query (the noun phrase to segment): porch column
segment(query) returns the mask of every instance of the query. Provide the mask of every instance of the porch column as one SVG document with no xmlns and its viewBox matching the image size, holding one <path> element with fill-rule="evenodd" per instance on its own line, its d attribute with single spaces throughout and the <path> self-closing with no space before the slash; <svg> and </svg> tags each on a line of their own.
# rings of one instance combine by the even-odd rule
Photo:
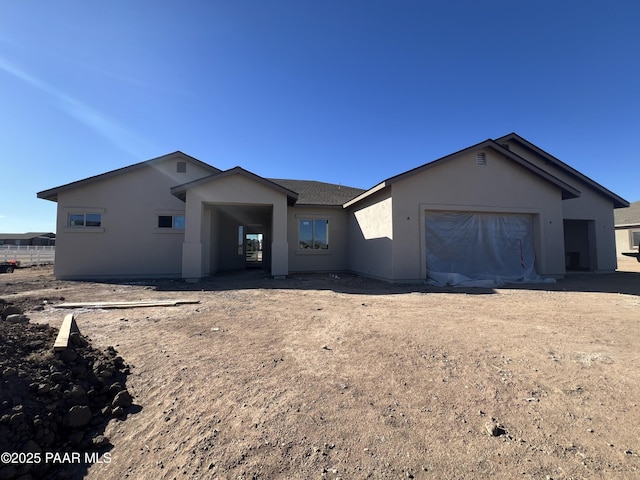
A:
<svg viewBox="0 0 640 480">
<path fill-rule="evenodd" d="M 275 277 L 285 277 L 288 273 L 288 265 L 287 220 L 287 202 L 285 197 L 282 201 L 273 204 L 271 259 L 271 274 Z"/>
<path fill-rule="evenodd" d="M 202 258 L 202 227 L 204 210 L 202 201 L 199 196 L 191 192 L 187 192 L 185 212 L 185 231 L 182 255 L 182 278 L 189 282 L 194 282 L 203 277 Z"/>
</svg>

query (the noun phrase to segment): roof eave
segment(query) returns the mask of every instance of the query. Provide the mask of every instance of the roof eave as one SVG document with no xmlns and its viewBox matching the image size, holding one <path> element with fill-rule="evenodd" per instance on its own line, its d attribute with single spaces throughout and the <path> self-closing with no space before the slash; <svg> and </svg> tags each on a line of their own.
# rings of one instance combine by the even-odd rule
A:
<svg viewBox="0 0 640 480">
<path fill-rule="evenodd" d="M 131 165 L 123 167 L 66 184 L 50 189 L 42 191 L 37 193 L 37 198 L 53 201 L 57 202 L 58 193 L 70 190 L 77 187 L 92 183 L 96 181 L 106 179 L 156 163 L 174 158 L 185 158 L 193 163 L 197 164 L 210 171 L 220 172 L 220 170 L 202 161 L 188 155 L 180 151 L 170 153 Z"/>
<path fill-rule="evenodd" d="M 364 192 L 343 204 L 343 208 L 347 208 L 361 201 L 388 186 L 387 181 L 383 181 L 370 189 Z"/>
<path fill-rule="evenodd" d="M 512 140 L 524 147 L 538 154 L 560 169 L 589 185 L 594 189 L 603 195 L 608 197 L 612 200 L 614 209 L 627 207 L 631 204 L 624 199 L 575 169 L 547 152 L 533 144 L 517 134 L 513 132 L 495 140 L 496 143 Z"/>
<path fill-rule="evenodd" d="M 374 187 L 344 204 L 344 208 L 349 207 L 378 191 L 403 179 L 414 175 L 435 167 L 452 159 L 458 157 L 471 151 L 486 148 L 490 148 L 500 154 L 509 158 L 524 168 L 530 171 L 534 174 L 554 185 L 561 190 L 563 199 L 576 198 L 580 196 L 580 191 L 567 184 L 561 180 L 536 166 L 490 139 L 484 141 L 422 165 L 392 177 L 382 182 Z"/>
<path fill-rule="evenodd" d="M 219 180 L 232 175 L 242 175 L 275 190 L 279 191 L 287 196 L 289 206 L 295 204 L 298 198 L 298 193 L 295 192 L 267 179 L 244 169 L 241 167 L 237 166 L 230 169 L 191 181 L 171 188 L 170 193 L 183 201 L 186 201 L 186 193 L 188 189 L 197 185 L 214 180 Z"/>
</svg>

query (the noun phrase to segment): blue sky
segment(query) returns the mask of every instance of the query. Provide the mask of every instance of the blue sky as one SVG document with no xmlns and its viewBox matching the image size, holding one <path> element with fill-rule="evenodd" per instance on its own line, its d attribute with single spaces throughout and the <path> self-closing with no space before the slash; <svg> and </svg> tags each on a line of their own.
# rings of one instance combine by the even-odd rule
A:
<svg viewBox="0 0 640 480">
<path fill-rule="evenodd" d="M 220 1 L 112 0 L 106 2 L 23 0 L 0 0 L 0 162 L 4 179 L 0 195 L 0 232 L 55 231 L 55 203 L 37 199 L 36 192 L 179 150 L 224 170 L 238 165 L 264 177 L 318 180 L 369 189 L 384 179 L 479 142 L 514 131 L 631 202 L 640 199 L 640 3 L 636 0 L 439 1 L 415 0 Z"/>
</svg>

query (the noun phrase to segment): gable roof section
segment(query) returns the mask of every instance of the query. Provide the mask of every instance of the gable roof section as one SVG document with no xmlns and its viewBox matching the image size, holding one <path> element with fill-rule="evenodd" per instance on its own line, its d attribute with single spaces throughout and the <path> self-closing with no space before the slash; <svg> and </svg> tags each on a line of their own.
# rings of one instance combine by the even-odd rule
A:
<svg viewBox="0 0 640 480">
<path fill-rule="evenodd" d="M 640 201 L 630 203 L 629 208 L 623 208 L 614 210 L 614 222 L 616 227 L 632 226 L 636 226 L 640 225 Z"/>
<path fill-rule="evenodd" d="M 97 175 L 57 187 L 36 193 L 38 198 L 54 201 L 57 201 L 57 194 L 66 191 L 82 186 L 130 172 L 147 166 L 152 165 L 173 159 L 183 159 L 200 166 L 213 173 L 220 172 L 220 170 L 208 164 L 186 154 L 185 155 L 181 150 L 145 161 Z"/>
<path fill-rule="evenodd" d="M 364 189 L 357 188 L 315 181 L 303 180 L 277 179 L 269 179 L 273 182 L 298 193 L 298 197 L 296 205 L 315 206 L 341 206 L 346 202 L 363 193 Z"/>
<path fill-rule="evenodd" d="M 265 178 L 261 177 L 238 166 L 218 173 L 217 173 L 183 184 L 171 188 L 170 193 L 185 202 L 186 198 L 186 193 L 189 188 L 209 182 L 213 180 L 219 180 L 232 175 L 240 175 L 262 184 L 268 187 L 276 190 L 286 195 L 290 205 L 294 204 L 298 198 L 297 193 L 285 187 Z"/>
<path fill-rule="evenodd" d="M 580 196 L 580 191 L 571 186 L 554 176 L 518 155 L 503 147 L 491 139 L 485 141 L 420 166 L 385 180 L 357 197 L 343 204 L 345 208 L 355 204 L 372 194 L 401 180 L 441 165 L 462 155 L 474 150 L 485 149 L 491 149 L 507 158 L 541 179 L 555 186 L 561 190 L 563 199 L 576 198 Z"/>
<path fill-rule="evenodd" d="M 503 142 L 511 140 L 542 157 L 546 161 L 583 183 L 602 195 L 609 198 L 613 203 L 615 208 L 623 208 L 629 206 L 629 202 L 622 198 L 560 160 L 513 132 L 494 141 L 499 144 Z"/>
</svg>

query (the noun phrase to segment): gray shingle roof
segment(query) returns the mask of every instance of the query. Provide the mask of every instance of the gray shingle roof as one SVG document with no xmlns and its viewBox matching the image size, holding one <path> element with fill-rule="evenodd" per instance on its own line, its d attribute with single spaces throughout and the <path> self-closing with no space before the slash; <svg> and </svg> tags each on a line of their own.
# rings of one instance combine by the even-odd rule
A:
<svg viewBox="0 0 640 480">
<path fill-rule="evenodd" d="M 303 180 L 277 179 L 267 179 L 285 188 L 296 192 L 299 196 L 296 203 L 298 205 L 342 206 L 345 203 L 365 191 L 364 189 L 357 188 L 315 181 Z"/>
<path fill-rule="evenodd" d="M 640 225 L 640 201 L 635 201 L 637 202 L 632 202 L 628 208 L 619 208 L 614 210 L 614 215 L 615 225 Z"/>
</svg>

